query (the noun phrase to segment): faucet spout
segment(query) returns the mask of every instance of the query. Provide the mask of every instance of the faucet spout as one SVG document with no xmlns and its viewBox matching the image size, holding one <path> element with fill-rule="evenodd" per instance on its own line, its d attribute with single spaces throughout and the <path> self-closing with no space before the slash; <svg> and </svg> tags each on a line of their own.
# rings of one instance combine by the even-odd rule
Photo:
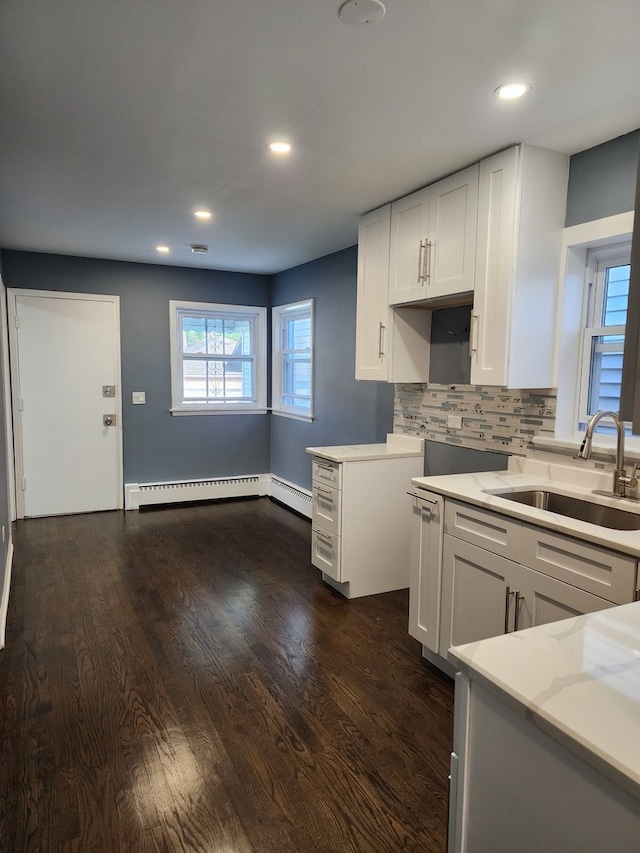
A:
<svg viewBox="0 0 640 853">
<path fill-rule="evenodd" d="M 583 459 L 589 459 L 592 451 L 592 438 L 595 428 L 601 419 L 609 416 L 615 423 L 617 435 L 615 470 L 613 476 L 612 495 L 625 498 L 627 486 L 632 484 L 633 477 L 627 479 L 624 464 L 624 423 L 617 412 L 609 410 L 602 410 L 595 413 L 589 420 L 581 446 L 577 453 L 577 457 Z"/>
</svg>

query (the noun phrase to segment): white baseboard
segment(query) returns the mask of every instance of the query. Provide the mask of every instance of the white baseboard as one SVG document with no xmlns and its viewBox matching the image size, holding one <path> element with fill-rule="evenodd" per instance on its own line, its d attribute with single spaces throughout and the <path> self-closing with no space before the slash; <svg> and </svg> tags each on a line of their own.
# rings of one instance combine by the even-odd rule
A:
<svg viewBox="0 0 640 853">
<path fill-rule="evenodd" d="M 0 648 L 5 648 L 6 630 L 6 625 L 8 610 L 9 596 L 14 548 L 11 535 L 10 535 L 7 550 L 4 573 L 4 581 L 2 593 L 2 598 L 0 602 Z"/>
<path fill-rule="evenodd" d="M 311 518 L 312 500 L 312 493 L 276 475 L 270 474 L 270 491 L 269 493 L 271 497 L 306 517 Z"/>
<path fill-rule="evenodd" d="M 221 499 L 236 497 L 270 496 L 292 509 L 310 518 L 311 514 L 311 492 L 300 487 L 273 474 L 260 474 L 197 480 L 151 483 L 130 483 L 125 485 L 125 509 L 136 510 L 143 506 Z"/>
</svg>

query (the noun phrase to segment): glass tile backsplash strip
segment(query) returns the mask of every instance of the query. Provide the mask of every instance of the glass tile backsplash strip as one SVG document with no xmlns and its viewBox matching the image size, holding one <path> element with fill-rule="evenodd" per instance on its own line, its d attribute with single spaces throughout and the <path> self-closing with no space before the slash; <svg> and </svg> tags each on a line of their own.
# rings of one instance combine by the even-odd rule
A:
<svg viewBox="0 0 640 853">
<path fill-rule="evenodd" d="M 530 441 L 536 435 L 553 435 L 555 418 L 556 394 L 554 389 L 518 390 L 484 386 L 467 386 L 424 384 L 397 384 L 395 388 L 394 409 L 394 432 L 417 435 L 426 439 L 475 449 L 499 451 L 525 455 Z M 448 416 L 462 417 L 461 429 L 451 425 Z"/>
</svg>

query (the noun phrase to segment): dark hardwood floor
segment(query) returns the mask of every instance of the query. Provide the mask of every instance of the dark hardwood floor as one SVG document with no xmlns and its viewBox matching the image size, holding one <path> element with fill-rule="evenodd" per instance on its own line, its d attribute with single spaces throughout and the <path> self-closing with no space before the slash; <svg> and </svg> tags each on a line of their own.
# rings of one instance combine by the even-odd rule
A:
<svg viewBox="0 0 640 853">
<path fill-rule="evenodd" d="M 4 853 L 32 852 L 205 851 L 209 853 L 341 853 L 445 850 L 453 684 L 421 661 L 419 644 L 407 635 L 407 591 L 347 601 L 323 583 L 309 561 L 310 523 L 265 498 L 141 512 L 111 513 L 19 521 L 14 529 L 15 554 L 6 647 L 0 654 L 0 850 Z"/>
</svg>

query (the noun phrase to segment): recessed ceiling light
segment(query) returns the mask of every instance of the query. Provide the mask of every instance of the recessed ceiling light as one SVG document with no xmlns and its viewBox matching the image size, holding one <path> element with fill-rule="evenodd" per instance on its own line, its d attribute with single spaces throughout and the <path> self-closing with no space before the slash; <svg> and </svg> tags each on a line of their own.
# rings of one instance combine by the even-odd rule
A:
<svg viewBox="0 0 640 853">
<path fill-rule="evenodd" d="M 275 141 L 268 144 L 268 148 L 274 153 L 279 154 L 287 154 L 291 152 L 291 147 L 290 143 L 283 141 Z"/>
<path fill-rule="evenodd" d="M 164 245 L 158 245 L 157 247 L 156 245 L 156 250 L 160 253 L 164 254 L 169 253 L 170 249 L 168 246 Z"/>
<path fill-rule="evenodd" d="M 379 0 L 348 0 L 340 6 L 338 13 L 341 20 L 346 23 L 356 25 L 363 25 L 376 23 L 384 17 L 386 10 L 384 4 Z"/>
<path fill-rule="evenodd" d="M 212 213 L 208 210 L 202 209 L 194 211 L 194 215 L 197 219 L 202 220 L 208 220 L 212 218 Z"/>
<path fill-rule="evenodd" d="M 502 100 L 515 100 L 523 96 L 531 90 L 530 84 L 517 82 L 515 83 L 504 84 L 495 89 L 495 95 Z"/>
</svg>

